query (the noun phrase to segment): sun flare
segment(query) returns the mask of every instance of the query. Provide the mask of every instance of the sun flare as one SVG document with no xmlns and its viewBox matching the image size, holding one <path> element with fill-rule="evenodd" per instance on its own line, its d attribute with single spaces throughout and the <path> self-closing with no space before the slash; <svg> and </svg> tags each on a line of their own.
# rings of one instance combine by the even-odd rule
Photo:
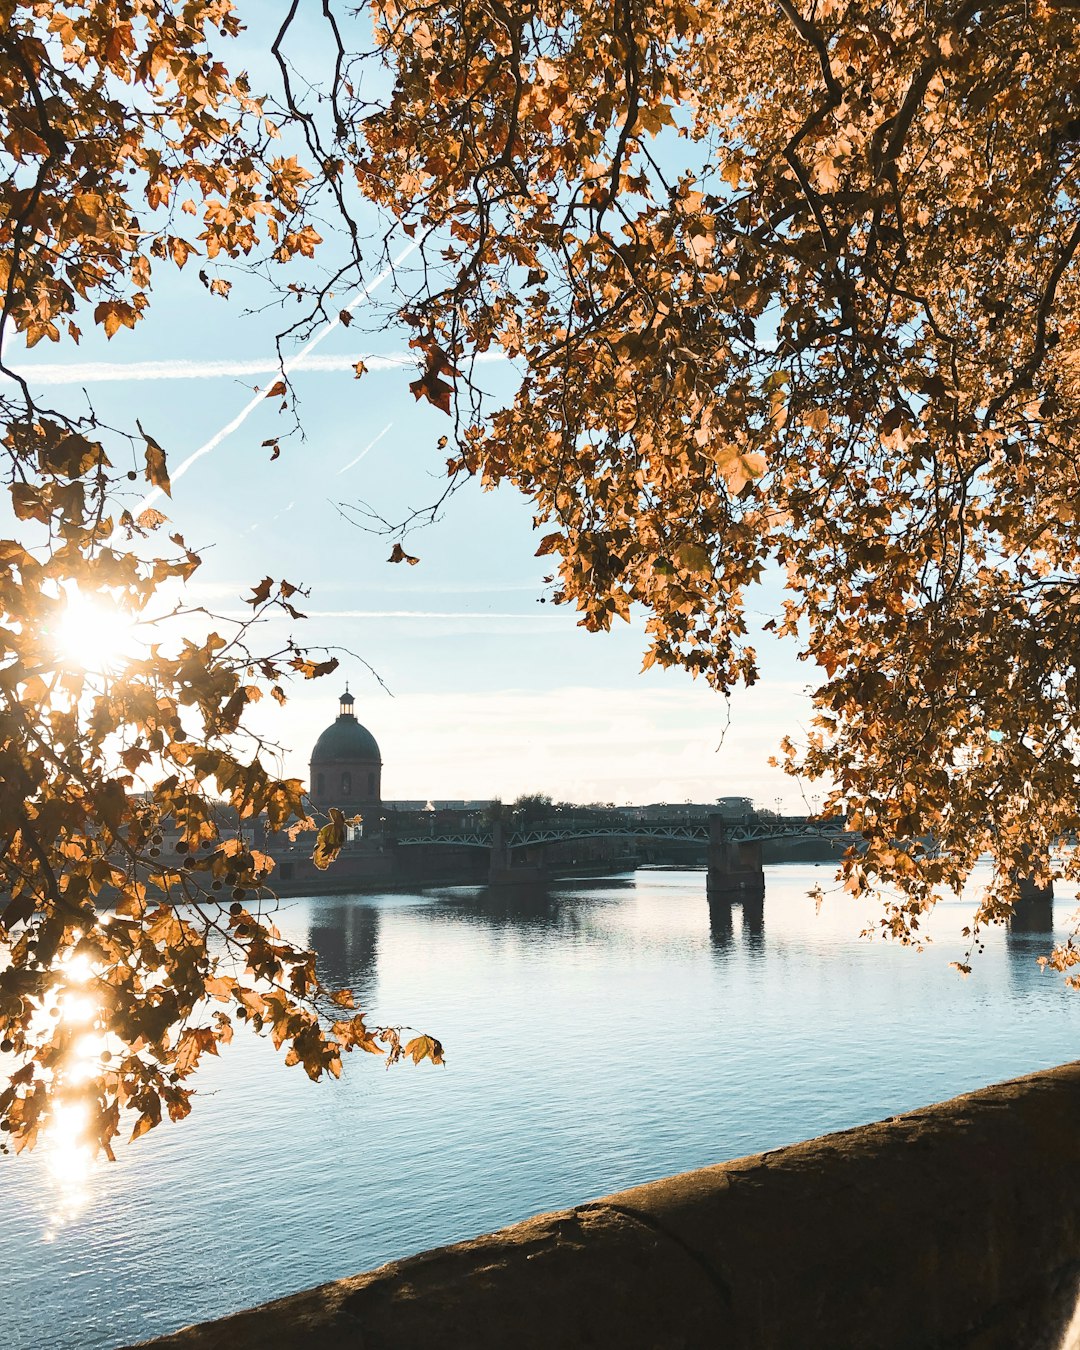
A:
<svg viewBox="0 0 1080 1350">
<path fill-rule="evenodd" d="M 137 620 L 106 594 L 87 595 L 75 586 L 67 591 L 65 608 L 57 626 L 54 640 L 57 653 L 62 659 L 88 671 L 101 673 L 114 670 L 134 654 Z"/>
</svg>

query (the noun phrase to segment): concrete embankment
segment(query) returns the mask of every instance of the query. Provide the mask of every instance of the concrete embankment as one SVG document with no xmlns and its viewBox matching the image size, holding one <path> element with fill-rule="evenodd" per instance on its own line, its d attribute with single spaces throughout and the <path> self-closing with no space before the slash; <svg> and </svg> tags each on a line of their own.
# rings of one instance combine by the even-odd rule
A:
<svg viewBox="0 0 1080 1350">
<path fill-rule="evenodd" d="M 1060 1350 L 1080 1284 L 1080 1064 L 1074 1062 L 882 1122 L 642 1186 L 469 1241 L 427 1253 L 150 1342 L 158 1350 L 698 1350 Z"/>
</svg>

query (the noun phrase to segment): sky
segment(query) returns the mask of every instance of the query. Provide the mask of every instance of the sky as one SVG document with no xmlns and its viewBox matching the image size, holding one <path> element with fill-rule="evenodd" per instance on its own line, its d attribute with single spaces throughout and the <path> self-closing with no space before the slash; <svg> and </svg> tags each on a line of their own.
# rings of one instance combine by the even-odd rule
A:
<svg viewBox="0 0 1080 1350">
<path fill-rule="evenodd" d="M 227 616 L 245 612 L 242 598 L 265 575 L 309 587 L 303 624 L 274 621 L 260 635 L 273 648 L 291 632 L 300 643 L 333 647 L 341 670 L 321 681 L 293 683 L 283 710 L 268 700 L 254 711 L 257 728 L 282 747 L 281 770 L 306 779 L 310 747 L 334 715 L 346 678 L 356 698 L 356 713 L 381 745 L 384 798 L 485 798 L 541 791 L 567 801 L 678 802 L 744 794 L 771 808 L 800 811 L 817 800 L 767 762 L 784 734 L 797 735 L 809 716 L 806 670 L 786 647 L 762 635 L 760 684 L 724 699 L 679 670 L 640 670 L 645 638 L 640 620 L 599 636 L 579 628 L 573 610 L 542 602 L 551 558 L 538 559 L 530 503 L 509 487 L 486 493 L 470 482 L 450 499 L 440 521 L 410 535 L 404 545 L 421 559 L 415 567 L 387 562 L 393 540 L 358 527 L 347 508 L 362 501 L 390 521 L 436 501 L 443 488 L 445 414 L 414 401 L 407 384 L 415 375 L 404 331 L 362 334 L 365 312 L 390 299 L 388 284 L 372 269 L 369 296 L 343 291 L 361 323 L 327 333 L 291 376 L 305 435 L 285 440 L 276 462 L 261 443 L 284 429 L 275 402 L 255 396 L 275 380 L 275 334 L 291 316 L 277 309 L 245 314 L 242 290 L 225 303 L 207 296 L 193 259 L 183 271 L 157 267 L 148 319 L 106 341 L 86 318 L 80 347 L 43 343 L 27 354 L 8 344 L 4 359 L 30 373 L 35 391 L 71 411 L 92 405 L 103 421 L 132 428 L 136 417 L 166 450 L 174 481 L 172 499 L 153 502 L 205 559 L 190 588 L 199 603 Z M 495 360 L 482 367 L 483 380 L 496 395 L 514 389 L 514 370 Z M 779 608 L 775 586 L 758 601 L 762 620 Z M 350 368 L 363 355 L 370 370 L 357 382 Z"/>
</svg>

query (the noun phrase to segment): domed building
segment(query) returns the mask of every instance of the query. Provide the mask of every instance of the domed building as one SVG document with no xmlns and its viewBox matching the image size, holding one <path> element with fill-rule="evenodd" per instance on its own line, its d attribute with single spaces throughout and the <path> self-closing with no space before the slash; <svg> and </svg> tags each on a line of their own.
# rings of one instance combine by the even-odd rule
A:
<svg viewBox="0 0 1080 1350">
<path fill-rule="evenodd" d="M 346 810 L 353 808 L 363 811 L 381 805 L 381 755 L 375 738 L 356 718 L 353 711 L 354 700 L 347 686 L 340 699 L 338 717 L 320 735 L 312 751 L 310 762 L 310 799 L 316 808 L 324 811 L 331 806 Z"/>
</svg>

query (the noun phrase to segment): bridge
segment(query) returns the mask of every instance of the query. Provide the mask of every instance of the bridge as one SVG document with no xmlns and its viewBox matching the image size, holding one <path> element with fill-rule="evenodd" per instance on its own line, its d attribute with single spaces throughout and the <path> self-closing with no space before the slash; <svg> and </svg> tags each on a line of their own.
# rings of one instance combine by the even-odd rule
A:
<svg viewBox="0 0 1080 1350">
<path fill-rule="evenodd" d="M 529 822 L 498 822 L 477 827 L 441 828 L 432 820 L 430 829 L 404 833 L 394 840 L 398 847 L 453 846 L 490 850 L 492 882 L 502 883 L 534 879 L 542 869 L 544 848 L 561 843 L 596 838 L 705 843 L 708 849 L 708 879 L 710 895 L 740 897 L 765 891 L 761 846 L 766 841 L 784 839 L 834 839 L 846 833 L 844 817 L 816 818 L 805 816 L 748 816 L 738 819 L 717 813 L 696 821 L 682 819 L 639 821 L 623 818 L 602 819 L 561 817 Z"/>
</svg>

